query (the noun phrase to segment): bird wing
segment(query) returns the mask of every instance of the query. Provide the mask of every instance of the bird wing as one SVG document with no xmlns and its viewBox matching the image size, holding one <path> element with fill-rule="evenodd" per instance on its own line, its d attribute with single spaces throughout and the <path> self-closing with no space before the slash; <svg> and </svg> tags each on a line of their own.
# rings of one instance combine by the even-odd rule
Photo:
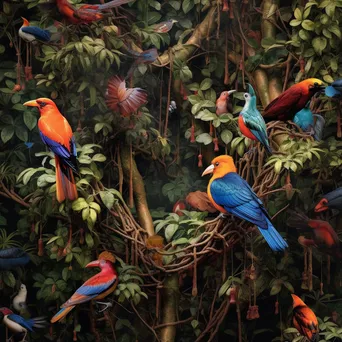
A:
<svg viewBox="0 0 342 342">
<path fill-rule="evenodd" d="M 291 111 L 293 107 L 293 109 L 295 109 L 298 102 L 302 97 L 302 90 L 298 89 L 290 91 L 290 90 L 286 91 L 279 96 L 268 104 L 264 111 L 263 118 L 267 118 L 275 116 L 282 114 L 286 116 L 287 116 L 287 112 Z"/>
<path fill-rule="evenodd" d="M 314 335 L 318 333 L 318 323 L 317 318 L 313 312 L 309 307 L 305 306 L 299 306 L 294 309 L 294 317 L 299 325 L 301 329 L 303 334 L 310 338 Z"/>
<path fill-rule="evenodd" d="M 247 114 L 242 112 L 245 125 L 248 127 L 258 140 L 264 142 L 262 141 L 268 140 L 267 137 L 267 130 L 265 122 L 259 111 L 255 110 L 252 110 L 248 115 Z"/>
<path fill-rule="evenodd" d="M 15 314 L 11 314 L 7 316 L 8 319 L 20 325 L 28 330 L 32 332 L 33 331 L 32 328 L 33 324 L 32 324 L 31 320 L 27 320 L 20 316 L 20 315 Z"/>
<path fill-rule="evenodd" d="M 1 250 L 0 251 L 0 258 L 2 259 L 6 259 L 19 258 L 27 255 L 22 249 L 15 247 L 11 247 L 13 248 L 9 248 Z"/>
<path fill-rule="evenodd" d="M 244 180 L 236 173 L 231 172 L 221 178 L 216 179 L 211 183 L 210 188 L 211 195 L 215 203 L 225 208 L 224 209 L 240 218 L 248 221 L 256 225 L 261 228 L 266 229 L 268 228 L 268 224 L 267 219 L 270 220 L 270 218 L 264 207 L 262 202 L 256 195 L 248 183 Z"/>
<path fill-rule="evenodd" d="M 96 297 L 100 294 L 105 291 L 113 285 L 117 278 L 117 274 L 112 274 L 104 275 L 99 273 L 85 282 L 70 298 L 67 302 L 62 305 L 62 307 L 67 307 L 86 302 Z"/>
<path fill-rule="evenodd" d="M 51 34 L 49 31 L 38 28 L 40 27 L 31 26 L 21 27 L 22 32 L 33 35 L 36 39 L 46 42 L 50 41 L 51 35 Z"/>
<path fill-rule="evenodd" d="M 124 88 L 125 90 L 126 91 L 121 90 L 121 92 L 119 89 L 119 106 L 121 110 L 121 114 L 125 116 L 125 115 L 129 115 L 134 112 L 147 101 L 147 94 L 143 89 L 139 88 L 127 88 L 129 89 Z"/>
</svg>

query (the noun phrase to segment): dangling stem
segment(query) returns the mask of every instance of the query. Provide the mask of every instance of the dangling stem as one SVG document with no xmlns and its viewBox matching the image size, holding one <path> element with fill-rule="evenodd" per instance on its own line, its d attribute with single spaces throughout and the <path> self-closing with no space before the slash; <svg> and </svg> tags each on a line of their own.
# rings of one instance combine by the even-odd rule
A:
<svg viewBox="0 0 342 342">
<path fill-rule="evenodd" d="M 313 283 L 312 270 L 313 272 L 312 265 L 312 247 L 308 247 L 308 258 L 309 256 L 308 265 L 308 287 L 309 291 L 312 291 L 313 287 Z"/>
<path fill-rule="evenodd" d="M 128 206 L 131 208 L 133 208 L 134 204 L 133 201 L 133 158 L 132 147 L 132 143 L 130 143 L 130 160 L 129 181 L 129 201 Z"/>
<path fill-rule="evenodd" d="M 121 154 L 119 153 L 117 153 L 118 157 L 117 158 L 119 178 L 119 191 L 122 195 L 123 191 L 123 178 L 124 180 L 123 174 L 121 158 Z M 119 149 L 119 146 L 117 146 L 117 149 Z"/>
<path fill-rule="evenodd" d="M 168 125 L 169 113 L 169 109 L 171 98 L 171 88 L 172 82 L 173 64 L 173 51 L 171 50 L 169 50 L 169 54 L 170 68 L 169 74 L 168 91 L 167 97 L 166 114 L 165 121 L 164 134 L 164 138 L 167 138 Z"/>
<path fill-rule="evenodd" d="M 195 297 L 196 297 L 198 293 L 197 284 L 197 259 L 196 248 L 195 246 L 193 250 L 194 256 L 194 262 L 193 275 L 192 292 L 192 296 Z"/>
<path fill-rule="evenodd" d="M 228 52 L 228 28 L 226 25 L 225 32 L 225 71 L 224 80 L 224 84 L 227 85 L 229 84 L 229 69 Z"/>
<path fill-rule="evenodd" d="M 327 284 L 330 285 L 331 281 L 331 258 L 328 254 L 327 259 Z"/>
</svg>

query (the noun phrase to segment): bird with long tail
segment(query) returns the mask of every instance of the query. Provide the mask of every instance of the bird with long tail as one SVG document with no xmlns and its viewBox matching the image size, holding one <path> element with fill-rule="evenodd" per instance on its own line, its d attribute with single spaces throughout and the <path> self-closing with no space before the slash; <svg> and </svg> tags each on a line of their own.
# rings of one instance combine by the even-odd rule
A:
<svg viewBox="0 0 342 342">
<path fill-rule="evenodd" d="M 326 87 L 325 90 L 325 95 L 329 97 L 340 99 L 342 99 L 342 79 L 341 79 L 334 81 L 331 85 Z"/>
<path fill-rule="evenodd" d="M 30 261 L 30 259 L 27 253 L 20 248 L 16 247 L 10 247 L 12 248 L 8 248 L 0 250 L 0 271 L 3 270 L 9 270 L 13 269 L 17 267 L 24 266 Z"/>
<path fill-rule="evenodd" d="M 315 208 L 315 212 L 322 212 L 327 210 L 332 209 L 342 210 L 342 187 L 340 187 L 324 195 L 316 205 Z"/>
<path fill-rule="evenodd" d="M 218 99 L 216 101 L 216 113 L 217 115 L 221 115 L 229 112 L 231 108 L 233 107 L 229 108 L 229 101 L 230 95 L 237 91 L 235 90 L 232 90 L 228 91 L 223 91 L 220 95 Z"/>
<path fill-rule="evenodd" d="M 28 332 L 34 332 L 33 328 L 46 328 L 47 323 L 44 317 L 38 317 L 30 319 L 26 319 L 19 315 L 15 314 L 9 309 L 3 306 L 0 310 L 0 318 L 5 326 L 15 334 L 25 334 L 21 341 L 25 341 Z"/>
<path fill-rule="evenodd" d="M 313 239 L 302 239 L 300 240 L 302 244 L 316 247 L 321 252 L 332 256 L 336 258 L 341 258 L 342 256 L 340 249 L 340 242 L 338 237 L 335 231 L 329 223 L 329 222 L 321 220 L 315 220 L 311 219 L 301 212 L 290 210 L 288 210 L 289 216 L 287 222 L 287 226 L 295 228 L 301 231 L 310 233 Z"/>
<path fill-rule="evenodd" d="M 109 109 L 119 113 L 125 117 L 129 117 L 132 113 L 136 112 L 139 108 L 147 102 L 147 95 L 146 91 L 140 88 L 126 88 L 126 84 L 125 80 L 118 76 L 114 76 L 108 81 L 108 85 L 106 95 L 106 103 Z"/>
<path fill-rule="evenodd" d="M 293 319 L 292 317 L 293 326 L 298 330 L 300 334 L 304 336 L 311 342 L 319 342 L 319 330 L 318 321 L 316 316 L 312 310 L 295 294 L 291 294 L 293 301 Z"/>
<path fill-rule="evenodd" d="M 68 0 L 56 0 L 56 2 L 59 12 L 64 16 L 73 24 L 89 24 L 93 22 L 101 20 L 114 14 L 110 11 L 108 12 L 107 10 L 114 8 L 133 1 L 134 0 L 113 0 L 107 3 L 101 4 L 97 4 L 91 5 L 85 4 L 78 7 L 73 6 Z"/>
<path fill-rule="evenodd" d="M 294 85 L 289 88 L 276 98 L 268 104 L 264 111 L 263 116 L 266 122 L 277 120 L 283 121 L 292 120 L 296 113 L 303 109 L 315 94 L 323 90 L 325 87 L 322 81 L 318 79 L 314 78 L 310 78 L 298 83 Z"/>
<path fill-rule="evenodd" d="M 38 99 L 30 101 L 24 103 L 25 106 L 37 107 L 40 113 L 40 117 L 38 123 L 39 132 L 42 140 L 55 155 L 56 179 L 56 196 L 59 203 L 67 199 L 72 201 L 78 198 L 77 190 L 73 172 L 77 173 L 76 146 L 71 127 L 65 117 L 61 114 L 56 105 L 50 98 L 39 98 Z"/>
<path fill-rule="evenodd" d="M 51 323 L 55 323 L 63 318 L 78 304 L 88 302 L 92 300 L 97 301 L 106 297 L 114 291 L 118 283 L 118 275 L 114 267 L 115 257 L 109 252 L 105 251 L 100 254 L 97 260 L 91 262 L 86 265 L 86 268 L 98 267 L 102 270 L 97 274 L 89 279 L 79 288 L 76 291 L 61 307 L 60 311 L 51 318 Z M 96 302 L 106 306 L 104 310 L 112 303 Z"/>
<path fill-rule="evenodd" d="M 288 247 L 287 243 L 280 235 L 271 222 L 271 220 L 262 202 L 257 196 L 247 182 L 238 175 L 232 156 L 222 155 L 212 160 L 211 165 L 206 168 L 202 175 L 213 174 L 209 182 L 207 190 L 208 196 L 215 208 L 219 210 L 222 214 L 230 213 L 244 220 L 256 225 L 270 247 L 274 251 L 281 251 Z"/>
<path fill-rule="evenodd" d="M 262 116 L 258 110 L 256 106 L 256 98 L 254 90 L 252 86 L 248 83 L 249 93 L 244 93 L 245 104 L 239 116 L 238 122 L 241 133 L 246 137 L 255 141 L 259 141 L 264 147 L 266 151 L 270 154 L 272 153 L 267 134 L 267 128 L 264 120 Z"/>
</svg>

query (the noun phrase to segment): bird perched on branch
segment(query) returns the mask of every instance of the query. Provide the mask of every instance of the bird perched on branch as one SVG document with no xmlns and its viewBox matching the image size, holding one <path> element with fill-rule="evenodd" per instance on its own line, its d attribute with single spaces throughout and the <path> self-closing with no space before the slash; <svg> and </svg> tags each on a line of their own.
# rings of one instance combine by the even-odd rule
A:
<svg viewBox="0 0 342 342">
<path fill-rule="evenodd" d="M 158 57 L 158 50 L 154 47 L 150 49 L 140 52 L 135 51 L 130 49 L 126 47 L 126 49 L 135 59 L 134 63 L 132 65 L 127 73 L 126 79 L 128 79 L 133 73 L 136 67 L 140 64 L 150 64 L 154 62 Z"/>
<path fill-rule="evenodd" d="M 229 112 L 229 107 L 228 109 L 229 102 L 229 98 L 232 93 L 236 92 L 236 90 L 229 90 L 231 91 L 226 91 L 222 92 L 216 102 L 216 113 L 217 115 L 221 115 Z"/>
<path fill-rule="evenodd" d="M 56 105 L 51 99 L 45 98 L 41 98 L 24 103 L 25 106 L 37 107 L 40 113 L 40 118 L 38 121 L 39 132 L 42 140 L 55 155 L 56 179 L 56 196 L 59 203 L 67 199 L 72 201 L 78 198 L 78 196 L 73 172 L 77 173 L 76 150 L 76 146 L 71 127 L 68 122 L 58 109 Z"/>
<path fill-rule="evenodd" d="M 57 5 L 59 12 L 67 18 L 71 23 L 76 24 L 87 24 L 104 19 L 106 17 L 114 15 L 110 12 L 105 12 L 109 9 L 111 9 L 127 3 L 134 0 L 113 0 L 107 3 L 103 4 L 98 4 L 90 5 L 86 4 L 79 7 L 76 7 L 70 4 L 68 0 L 56 0 Z"/>
<path fill-rule="evenodd" d="M 329 209 L 333 209 L 342 210 L 342 187 L 341 187 L 324 195 L 322 199 L 316 204 L 315 208 L 315 212 L 320 212 L 325 211 Z"/>
<path fill-rule="evenodd" d="M 153 32 L 158 33 L 166 33 L 170 31 L 175 23 L 179 22 L 178 21 L 173 19 L 171 19 L 169 20 L 155 24 L 149 27 Z"/>
<path fill-rule="evenodd" d="M 252 86 L 248 83 L 249 93 L 244 93 L 245 104 L 239 116 L 238 122 L 241 133 L 248 138 L 261 143 L 269 154 L 272 154 L 272 151 L 269 142 L 267 134 L 267 130 L 265 122 L 261 114 L 257 109 L 256 104 L 256 98 L 254 90 Z"/>
<path fill-rule="evenodd" d="M 127 117 L 136 111 L 140 107 L 147 102 L 147 95 L 146 91 L 140 88 L 126 88 L 126 83 L 123 79 L 118 76 L 114 76 L 109 80 L 106 95 L 106 103 L 108 108 L 116 112 L 119 112 L 122 116 Z"/>
<path fill-rule="evenodd" d="M 19 36 L 24 40 L 27 42 L 32 42 L 38 40 L 45 42 L 46 42 L 50 41 L 51 35 L 51 33 L 47 30 L 42 29 L 36 26 L 30 26 L 30 24 L 28 20 L 22 17 L 23 21 L 23 23 L 19 30 Z"/>
<path fill-rule="evenodd" d="M 318 79 L 314 78 L 310 78 L 296 84 L 292 86 L 285 91 L 271 102 L 267 106 L 264 111 L 263 116 L 266 122 L 274 120 L 279 120 L 283 121 L 292 120 L 295 114 L 305 107 L 312 97 L 318 92 L 319 92 L 325 88 L 322 81 Z"/>
<path fill-rule="evenodd" d="M 91 262 L 86 265 L 87 268 L 94 267 L 98 267 L 102 270 L 97 274 L 89 279 L 79 288 L 76 291 L 70 298 L 70 299 L 61 306 L 61 310 L 51 318 L 51 323 L 54 323 L 60 320 L 64 317 L 78 304 L 84 303 L 93 300 L 99 300 L 104 298 L 114 291 L 118 282 L 118 275 L 114 267 L 115 258 L 110 252 L 102 252 L 99 256 L 97 260 Z M 106 305 L 105 309 L 111 304 L 99 302 L 97 303 Z"/>
<path fill-rule="evenodd" d="M 9 270 L 13 269 L 17 267 L 26 265 L 30 260 L 28 254 L 21 249 L 16 247 L 11 247 L 13 248 L 9 248 L 0 250 L 0 270 Z"/>
<path fill-rule="evenodd" d="M 325 94 L 329 97 L 337 98 L 342 99 L 342 79 L 341 79 L 334 81 L 331 85 L 326 87 L 325 90 Z"/>
<path fill-rule="evenodd" d="M 297 295 L 291 294 L 293 301 L 293 326 L 304 336 L 311 342 L 318 342 L 319 338 L 319 332 L 318 321 L 316 316 L 312 310 L 300 299 Z"/>
<path fill-rule="evenodd" d="M 287 243 L 280 235 L 271 222 L 271 220 L 262 202 L 256 195 L 248 183 L 237 174 L 235 165 L 232 156 L 222 155 L 212 160 L 211 164 L 202 174 L 202 176 L 209 174 L 213 175 L 209 182 L 207 190 L 208 195 L 215 208 L 224 214 L 230 213 L 240 218 L 256 225 L 270 247 L 274 251 L 281 251 L 288 247 Z"/>
<path fill-rule="evenodd" d="M 18 312 L 21 314 L 23 314 L 27 312 L 27 306 L 26 302 L 27 298 L 27 289 L 25 284 L 21 284 L 20 287 L 18 294 L 13 298 L 13 308 Z"/>
<path fill-rule="evenodd" d="M 3 306 L 0 310 L 0 318 L 7 328 L 16 334 L 20 333 L 25 335 L 21 341 L 25 341 L 28 331 L 33 332 L 33 328 L 44 328 L 47 323 L 44 317 L 38 317 L 31 319 L 26 319 L 19 315 L 15 314 L 9 309 Z"/>
<path fill-rule="evenodd" d="M 306 239 L 303 237 L 301 237 L 300 242 L 302 244 L 317 247 L 320 252 L 333 256 L 337 258 L 341 258 L 342 256 L 340 249 L 340 242 L 338 237 L 335 231 L 329 223 L 329 222 L 321 220 L 313 220 L 309 218 L 303 213 L 297 212 L 292 210 L 288 210 L 290 215 L 287 221 L 287 225 L 305 232 L 309 232 L 313 239 Z"/>
</svg>

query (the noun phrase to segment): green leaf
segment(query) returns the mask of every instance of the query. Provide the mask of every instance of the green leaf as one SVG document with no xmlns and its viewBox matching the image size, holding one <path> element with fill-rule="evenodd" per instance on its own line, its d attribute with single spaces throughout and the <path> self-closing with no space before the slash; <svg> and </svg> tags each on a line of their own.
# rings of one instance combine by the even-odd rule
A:
<svg viewBox="0 0 342 342">
<path fill-rule="evenodd" d="M 113 206 L 115 201 L 114 195 L 111 192 L 107 191 L 100 191 L 100 197 L 105 206 L 110 210 Z"/>
<path fill-rule="evenodd" d="M 200 89 L 203 91 L 210 89 L 212 85 L 212 80 L 208 78 L 206 78 L 201 82 L 200 87 Z"/>
<path fill-rule="evenodd" d="M 169 224 L 165 229 L 165 237 L 168 243 L 172 238 L 172 237 L 177 230 L 178 229 L 178 225 L 176 224 Z"/>
<path fill-rule="evenodd" d="M 314 31 L 315 27 L 315 23 L 313 21 L 309 20 L 305 19 L 307 20 L 305 20 L 302 22 L 302 26 L 305 30 L 310 31 Z"/>
<path fill-rule="evenodd" d="M 25 111 L 23 116 L 24 120 L 24 122 L 27 127 L 30 131 L 37 125 L 37 117 L 30 111 Z"/>
<path fill-rule="evenodd" d="M 14 276 L 12 272 L 6 271 L 5 270 L 3 277 L 3 279 L 6 285 L 12 288 L 14 288 L 14 287 L 16 283 L 15 277 Z"/>
<path fill-rule="evenodd" d="M 77 212 L 78 212 L 88 207 L 88 203 L 86 202 L 84 198 L 81 197 L 77 199 L 78 200 L 73 201 L 72 205 L 72 209 Z"/>
<path fill-rule="evenodd" d="M 199 143 L 204 143 L 202 144 L 207 145 L 211 143 L 213 138 L 207 133 L 203 133 L 201 134 L 196 137 L 196 141 Z"/>
<path fill-rule="evenodd" d="M 184 0 L 186 1 L 182 1 L 182 7 L 183 11 L 185 14 L 189 12 L 194 6 L 194 4 L 193 0 Z"/>
<path fill-rule="evenodd" d="M 106 158 L 103 154 L 95 154 L 92 158 L 93 161 L 99 162 L 103 162 L 107 159 Z"/>
<path fill-rule="evenodd" d="M 334 81 L 334 79 L 329 75 L 325 75 L 324 77 L 323 75 L 323 80 L 328 83 L 333 83 Z"/>
<path fill-rule="evenodd" d="M 298 20 L 302 20 L 302 13 L 300 9 L 298 8 L 296 8 L 294 12 L 294 17 Z"/>
<path fill-rule="evenodd" d="M 272 287 L 270 293 L 271 296 L 278 294 L 280 292 L 282 284 L 278 282 L 276 282 Z"/>
<path fill-rule="evenodd" d="M 2 129 L 1 134 L 1 138 L 4 144 L 5 143 L 7 142 L 13 137 L 14 133 L 14 127 L 12 126 L 6 126 Z"/>
<path fill-rule="evenodd" d="M 94 246 L 94 242 L 93 238 L 90 233 L 86 233 L 85 236 L 85 240 L 89 248 L 92 248 Z"/>
<path fill-rule="evenodd" d="M 312 45 L 315 51 L 318 55 L 322 55 L 323 50 L 326 48 L 327 44 L 327 39 L 324 37 L 314 37 L 312 41 Z"/>
<path fill-rule="evenodd" d="M 27 142 L 28 138 L 28 133 L 26 129 L 22 126 L 16 126 L 15 131 L 17 137 L 24 142 Z"/>
<path fill-rule="evenodd" d="M 223 142 L 226 144 L 230 143 L 233 137 L 233 133 L 230 130 L 226 129 L 221 132 L 220 136 Z"/>
</svg>

